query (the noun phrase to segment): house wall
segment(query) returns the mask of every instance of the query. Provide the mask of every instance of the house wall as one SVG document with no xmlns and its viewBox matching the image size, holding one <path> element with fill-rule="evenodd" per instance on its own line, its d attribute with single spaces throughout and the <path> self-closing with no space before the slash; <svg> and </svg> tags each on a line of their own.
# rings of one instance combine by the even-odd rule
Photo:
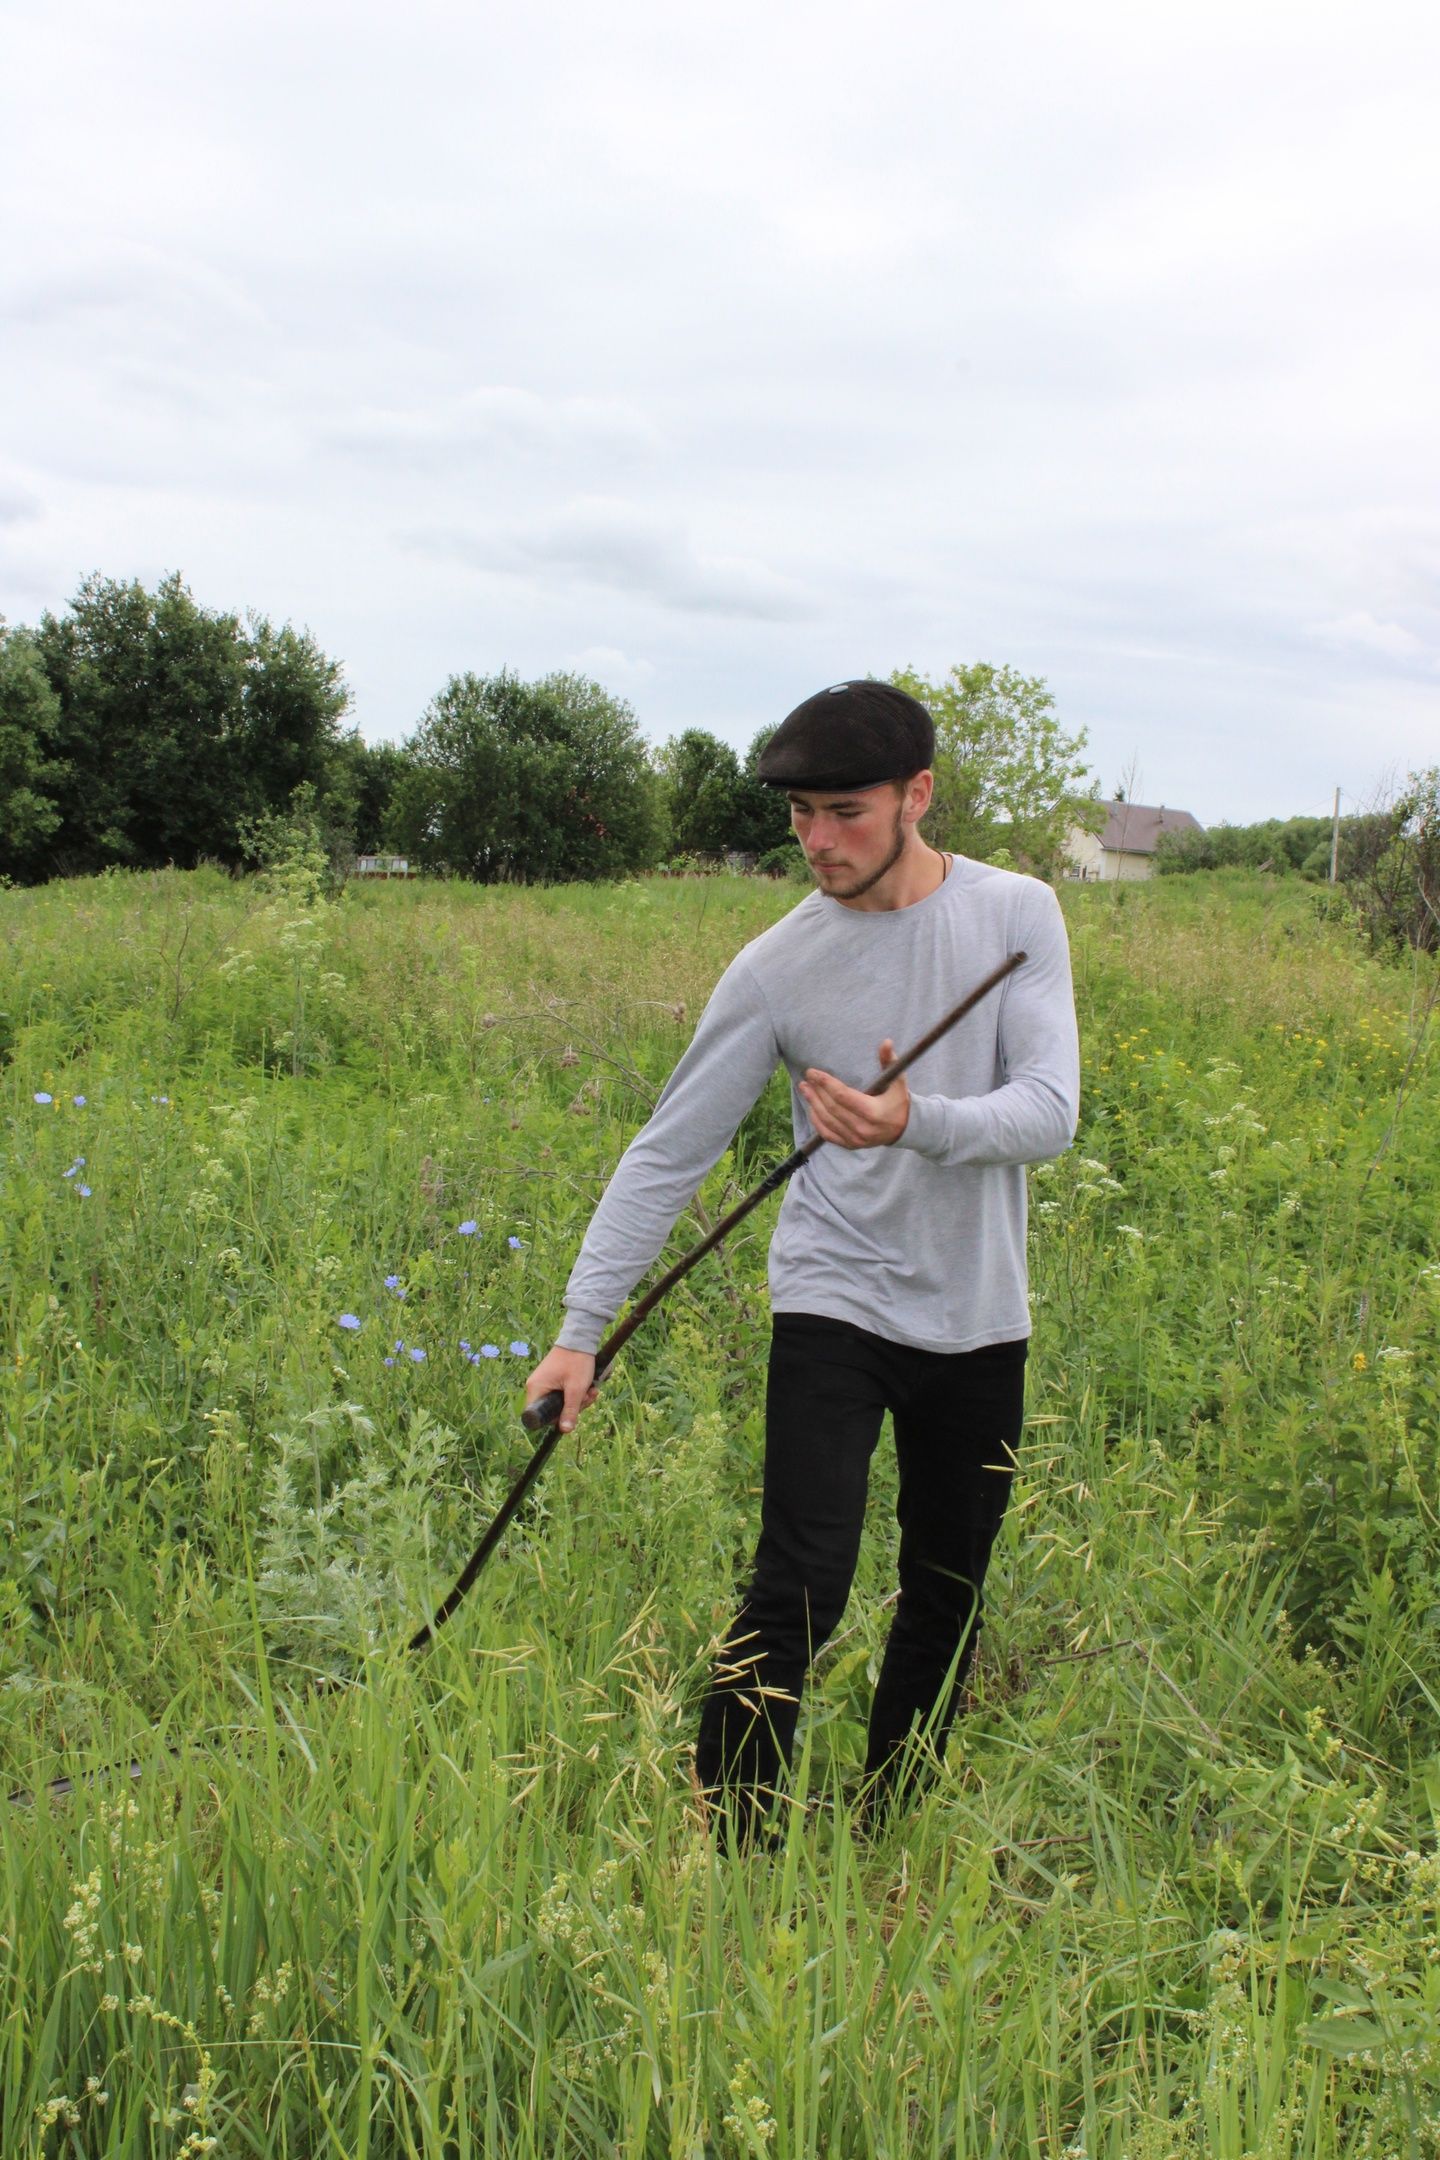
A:
<svg viewBox="0 0 1440 2160">
<path fill-rule="evenodd" d="M 1135 852 L 1104 849 L 1096 835 L 1077 827 L 1072 829 L 1067 850 L 1074 875 L 1085 881 L 1133 881 L 1147 879 L 1154 874 L 1154 857 Z"/>
<path fill-rule="evenodd" d="M 1084 880 L 1094 880 L 1101 877 L 1103 853 L 1097 836 L 1082 827 L 1071 827 L 1067 843 L 1067 854 L 1073 875 Z"/>
</svg>

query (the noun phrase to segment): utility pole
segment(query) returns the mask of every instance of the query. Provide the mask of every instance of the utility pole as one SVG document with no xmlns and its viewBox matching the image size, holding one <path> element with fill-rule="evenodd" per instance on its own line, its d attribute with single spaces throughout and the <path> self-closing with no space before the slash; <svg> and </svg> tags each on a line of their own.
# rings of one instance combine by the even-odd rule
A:
<svg viewBox="0 0 1440 2160">
<path fill-rule="evenodd" d="M 1332 840 L 1330 861 L 1329 882 L 1333 887 L 1337 883 L 1340 809 L 1341 789 L 1337 786 L 1334 792 L 1334 802 L 1332 828 Z"/>
</svg>

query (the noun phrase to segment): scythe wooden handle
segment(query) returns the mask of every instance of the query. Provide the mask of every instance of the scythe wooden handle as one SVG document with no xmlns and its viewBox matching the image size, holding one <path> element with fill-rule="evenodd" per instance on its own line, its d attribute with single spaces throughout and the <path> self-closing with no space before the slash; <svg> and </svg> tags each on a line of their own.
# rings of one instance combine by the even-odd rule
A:
<svg viewBox="0 0 1440 2160">
<path fill-rule="evenodd" d="M 826 1142 L 817 1134 L 770 1171 L 758 1186 L 721 1219 L 703 1239 L 666 1272 L 597 1350 L 594 1384 L 599 1384 L 621 1347 L 675 1285 L 770 1193 L 776 1190 Z M 883 1069 L 863 1092 L 871 1096 L 883 1094 L 895 1080 L 1020 965 L 1028 956 L 1017 950 L 921 1039 Z M 530 1432 L 544 1432 L 557 1421 L 564 1407 L 564 1390 L 554 1389 L 529 1404 L 521 1414 L 521 1424 Z"/>
<path fill-rule="evenodd" d="M 521 1423 L 542 1434 L 530 1459 L 469 1561 L 430 1621 L 419 1626 L 407 1646 L 417 1652 L 426 1648 L 460 1603 L 532 1487 L 559 1438 L 558 1418 L 563 1407 L 563 1391 L 553 1390 L 526 1407 Z M 770 1193 L 777 1189 L 825 1142 L 818 1133 L 778 1165 L 687 1254 L 665 1273 L 597 1350 L 594 1379 L 598 1384 L 622 1345 L 675 1284 Z M 866 1092 L 877 1096 L 1022 963 L 1027 955 L 1016 951 L 910 1049 L 882 1070 Z"/>
</svg>

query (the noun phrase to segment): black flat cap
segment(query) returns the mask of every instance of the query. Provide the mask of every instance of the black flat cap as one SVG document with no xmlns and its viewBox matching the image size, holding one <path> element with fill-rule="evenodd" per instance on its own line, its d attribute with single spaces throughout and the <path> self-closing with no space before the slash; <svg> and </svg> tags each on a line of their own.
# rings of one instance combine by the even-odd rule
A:
<svg viewBox="0 0 1440 2160">
<path fill-rule="evenodd" d="M 863 679 L 835 684 L 805 700 L 786 717 L 762 753 L 757 765 L 757 778 L 768 785 L 830 792 L 868 787 L 928 768 L 934 757 L 934 729 L 927 707 L 904 691 L 884 682 Z"/>
</svg>

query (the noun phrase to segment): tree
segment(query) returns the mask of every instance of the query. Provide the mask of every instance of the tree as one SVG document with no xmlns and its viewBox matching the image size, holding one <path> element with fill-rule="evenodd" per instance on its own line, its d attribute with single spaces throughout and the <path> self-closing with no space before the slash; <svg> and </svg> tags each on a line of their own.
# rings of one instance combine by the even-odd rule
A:
<svg viewBox="0 0 1440 2160">
<path fill-rule="evenodd" d="M 1099 828 L 1098 786 L 1081 755 L 1088 738 L 1085 730 L 1067 735 L 1054 715 L 1055 700 L 1041 677 L 1026 678 L 1013 668 L 978 663 L 952 666 L 942 683 L 929 683 L 911 668 L 894 672 L 889 680 L 926 704 L 936 724 L 935 795 L 926 830 L 934 843 L 983 860 L 1001 853 L 1047 877 L 1058 874 L 1070 829 L 1078 823 Z"/>
<path fill-rule="evenodd" d="M 719 855 L 736 844 L 733 838 L 741 779 L 740 763 L 732 748 L 704 729 L 691 728 L 664 744 L 655 755 L 669 831 L 669 847 L 674 852 Z"/>
<path fill-rule="evenodd" d="M 1440 952 L 1440 766 L 1409 773 L 1404 788 L 1393 800 L 1348 821 L 1342 831 L 1341 880 L 1358 909 L 1373 943 L 1380 948 L 1410 947 L 1423 952 Z"/>
<path fill-rule="evenodd" d="M 732 851 L 761 857 L 792 838 L 788 803 L 784 789 L 767 786 L 758 777 L 758 762 L 775 729 L 767 726 L 754 736 L 742 762 L 728 745 L 708 731 L 692 728 L 661 747 L 656 756 L 670 828 L 669 845 L 673 850 L 712 855 Z"/>
<path fill-rule="evenodd" d="M 361 745 L 362 755 L 358 762 L 358 787 L 353 825 L 358 847 L 384 848 L 390 845 L 391 807 L 398 782 L 408 762 L 405 751 L 398 744 L 384 743 Z"/>
<path fill-rule="evenodd" d="M 1213 870 L 1219 866 L 1221 848 L 1226 845 L 1221 836 L 1226 828 L 1216 827 L 1197 832 L 1188 830 L 1163 832 L 1157 838 L 1154 857 L 1156 875 L 1178 875 Z"/>
<path fill-rule="evenodd" d="M 61 765 L 47 755 L 58 720 L 58 704 L 31 636 L 22 629 L 9 629 L 0 617 L 0 875 L 28 882 L 44 875 L 45 848 L 61 820 L 53 795 L 63 776 Z"/>
<path fill-rule="evenodd" d="M 299 787 L 312 785 L 322 800 L 333 783 L 333 771 L 340 742 L 339 725 L 352 700 L 340 664 L 323 654 L 308 630 L 297 631 L 289 622 L 276 629 L 265 616 L 251 613 L 246 623 L 242 761 L 253 793 L 269 808 L 289 802 Z"/>
<path fill-rule="evenodd" d="M 735 849 L 761 857 L 793 840 L 787 795 L 784 788 L 768 785 L 758 779 L 758 766 L 761 755 L 776 731 L 774 727 L 765 727 L 754 736 L 745 755 L 736 800 L 736 811 L 731 843 Z"/>
<path fill-rule="evenodd" d="M 33 639 L 57 702 L 50 743 L 61 770 L 54 797 L 59 820 L 49 840 L 50 868 L 74 875 L 117 864 L 191 867 L 203 857 L 238 865 L 241 821 L 282 806 L 302 783 L 323 788 L 347 694 L 339 665 L 322 654 L 308 633 L 204 609 L 176 572 L 151 593 L 140 582 L 87 578 L 64 616 L 45 614 Z"/>
<path fill-rule="evenodd" d="M 468 672 L 451 677 L 431 703 L 409 742 L 390 808 L 390 837 L 423 865 L 482 881 L 599 878 L 652 864 L 658 844 L 658 805 L 654 777 L 631 709 L 591 680 L 561 673 L 529 685 L 506 671 L 487 679 Z"/>
<path fill-rule="evenodd" d="M 321 834 L 332 859 L 391 846 L 390 813 L 396 786 L 408 763 L 407 752 L 393 743 L 367 744 L 356 729 L 350 729 L 337 740 L 330 759 L 326 787 L 316 807 Z"/>
<path fill-rule="evenodd" d="M 1274 818 L 1247 825 L 1220 824 L 1201 832 L 1167 832 L 1160 835 L 1156 850 L 1156 867 L 1158 874 L 1176 874 L 1230 867 L 1265 869 L 1281 875 L 1296 870 L 1307 876 L 1324 876 L 1328 870 L 1331 824 L 1328 818 L 1296 816 L 1283 821 Z"/>
</svg>

